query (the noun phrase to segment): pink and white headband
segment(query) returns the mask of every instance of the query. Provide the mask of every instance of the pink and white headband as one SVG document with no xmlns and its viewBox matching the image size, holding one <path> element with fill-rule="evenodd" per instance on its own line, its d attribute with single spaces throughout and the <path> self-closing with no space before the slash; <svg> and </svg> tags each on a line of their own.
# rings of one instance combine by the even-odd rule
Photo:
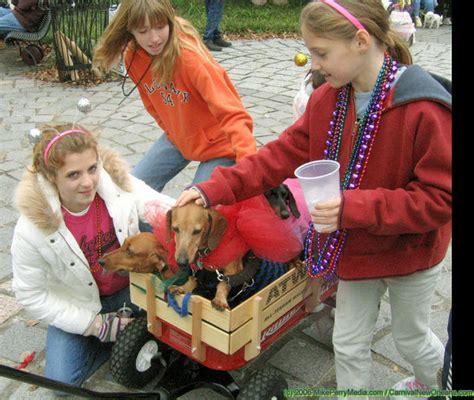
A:
<svg viewBox="0 0 474 400">
<path fill-rule="evenodd" d="M 360 21 L 345 8 L 333 0 L 319 0 L 320 2 L 325 4 L 329 6 L 338 12 L 342 15 L 354 25 L 357 29 L 366 30 L 365 28 Z"/>
<path fill-rule="evenodd" d="M 50 140 L 45 149 L 43 157 L 44 157 L 44 161 L 46 168 L 48 165 L 48 156 L 51 149 L 54 144 L 62 138 L 70 134 L 75 133 L 87 134 L 87 133 L 81 130 L 77 129 L 73 129 L 69 130 L 66 130 L 55 136 Z"/>
<path fill-rule="evenodd" d="M 75 122 L 77 118 L 77 112 L 72 125 L 72 129 L 64 131 L 60 133 L 51 139 L 47 145 L 44 151 L 43 157 L 45 165 L 48 166 L 48 156 L 51 149 L 54 144 L 59 140 L 65 136 L 74 133 L 89 134 L 81 129 L 74 129 Z M 90 102 L 87 98 L 83 97 L 78 100 L 77 106 L 77 111 L 86 114 L 91 110 L 91 106 Z M 42 136 L 42 131 L 36 128 L 34 128 L 27 134 L 30 144 L 35 145 L 41 140 Z"/>
</svg>

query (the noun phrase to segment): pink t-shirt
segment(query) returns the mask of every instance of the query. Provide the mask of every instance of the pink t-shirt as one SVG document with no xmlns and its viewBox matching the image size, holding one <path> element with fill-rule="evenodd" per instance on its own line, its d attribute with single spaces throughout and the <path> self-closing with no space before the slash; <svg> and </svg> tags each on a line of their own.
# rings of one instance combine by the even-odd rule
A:
<svg viewBox="0 0 474 400">
<path fill-rule="evenodd" d="M 73 214 L 63 207 L 63 214 L 66 225 L 75 238 L 85 256 L 88 261 L 91 272 L 99 288 L 100 295 L 110 295 L 122 289 L 128 285 L 129 281 L 128 275 L 122 276 L 117 273 L 104 270 L 98 263 L 98 228 L 96 201 L 94 199 L 87 212 L 82 215 Z M 99 205 L 100 225 L 102 248 L 102 255 L 120 247 L 120 244 L 116 236 L 114 226 L 104 201 L 97 195 Z"/>
</svg>

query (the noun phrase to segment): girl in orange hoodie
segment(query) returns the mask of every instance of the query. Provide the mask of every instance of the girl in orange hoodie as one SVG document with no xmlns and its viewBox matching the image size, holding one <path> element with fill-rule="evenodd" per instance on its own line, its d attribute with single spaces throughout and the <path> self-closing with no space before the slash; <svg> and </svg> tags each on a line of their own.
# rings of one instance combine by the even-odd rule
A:
<svg viewBox="0 0 474 400">
<path fill-rule="evenodd" d="M 252 134 L 253 123 L 227 73 L 223 67 L 215 61 L 203 44 L 197 31 L 189 22 L 176 16 L 168 0 L 124 0 L 110 24 L 105 31 L 95 51 L 94 63 L 109 71 L 123 53 L 126 70 L 135 85 L 128 95 L 137 87 L 145 107 L 164 132 L 134 169 L 132 173 L 160 192 L 166 184 L 192 161 L 199 161 L 193 184 L 207 179 L 216 166 L 230 166 L 243 157 L 256 152 L 256 144 Z"/>
</svg>

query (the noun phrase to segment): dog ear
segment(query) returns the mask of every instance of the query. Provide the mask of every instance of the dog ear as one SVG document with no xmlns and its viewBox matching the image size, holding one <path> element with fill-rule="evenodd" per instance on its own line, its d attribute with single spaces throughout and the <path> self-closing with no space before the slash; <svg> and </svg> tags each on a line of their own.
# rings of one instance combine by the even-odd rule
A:
<svg viewBox="0 0 474 400">
<path fill-rule="evenodd" d="M 149 264 L 154 266 L 155 270 L 161 271 L 164 266 L 166 265 L 166 261 L 160 253 L 156 251 L 154 251 L 148 256 Z"/>
<path fill-rule="evenodd" d="M 298 218 L 300 217 L 300 213 L 296 204 L 295 198 L 294 198 L 293 194 L 289 188 L 286 184 L 283 184 L 283 185 L 287 191 L 288 196 L 287 197 L 287 203 L 290 210 L 295 217 Z"/>
<path fill-rule="evenodd" d="M 220 241 L 224 234 L 227 227 L 227 220 L 221 214 L 214 210 L 209 210 L 209 217 L 211 226 L 209 231 L 208 240 L 208 246 L 210 250 L 214 250 L 218 245 Z"/>
<path fill-rule="evenodd" d="M 169 209 L 166 214 L 166 227 L 167 237 L 167 241 L 170 241 L 171 239 L 171 231 L 172 217 L 172 213 L 173 209 Z"/>
</svg>

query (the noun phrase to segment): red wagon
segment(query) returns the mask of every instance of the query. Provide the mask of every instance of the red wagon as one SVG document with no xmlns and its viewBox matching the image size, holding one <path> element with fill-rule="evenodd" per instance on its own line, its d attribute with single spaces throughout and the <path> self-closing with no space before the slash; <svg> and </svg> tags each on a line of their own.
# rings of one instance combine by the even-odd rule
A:
<svg viewBox="0 0 474 400">
<path fill-rule="evenodd" d="M 240 368 L 253 359 L 307 315 L 304 309 L 304 290 L 307 278 L 304 263 L 298 265 L 231 310 L 218 311 L 213 308 L 210 301 L 194 294 L 189 303 L 189 313 L 182 318 L 155 289 L 156 278 L 150 274 L 131 273 L 131 298 L 133 303 L 147 311 L 147 317 L 136 320 L 127 327 L 114 347 L 110 366 L 114 379 L 125 386 L 140 387 L 159 376 L 159 385 L 169 385 L 168 398 L 173 398 L 199 386 L 206 386 L 216 390 L 230 398 L 247 399 L 283 398 L 282 392 L 287 386 L 285 379 L 274 371 L 261 371 L 251 378 L 242 391 L 226 371 Z M 321 280 L 310 296 L 319 296 L 320 301 L 326 301 L 336 290 L 337 280 L 327 281 Z M 184 296 L 180 295 L 175 297 L 180 305 Z M 170 367 L 177 359 L 181 361 L 174 367 Z"/>
</svg>

